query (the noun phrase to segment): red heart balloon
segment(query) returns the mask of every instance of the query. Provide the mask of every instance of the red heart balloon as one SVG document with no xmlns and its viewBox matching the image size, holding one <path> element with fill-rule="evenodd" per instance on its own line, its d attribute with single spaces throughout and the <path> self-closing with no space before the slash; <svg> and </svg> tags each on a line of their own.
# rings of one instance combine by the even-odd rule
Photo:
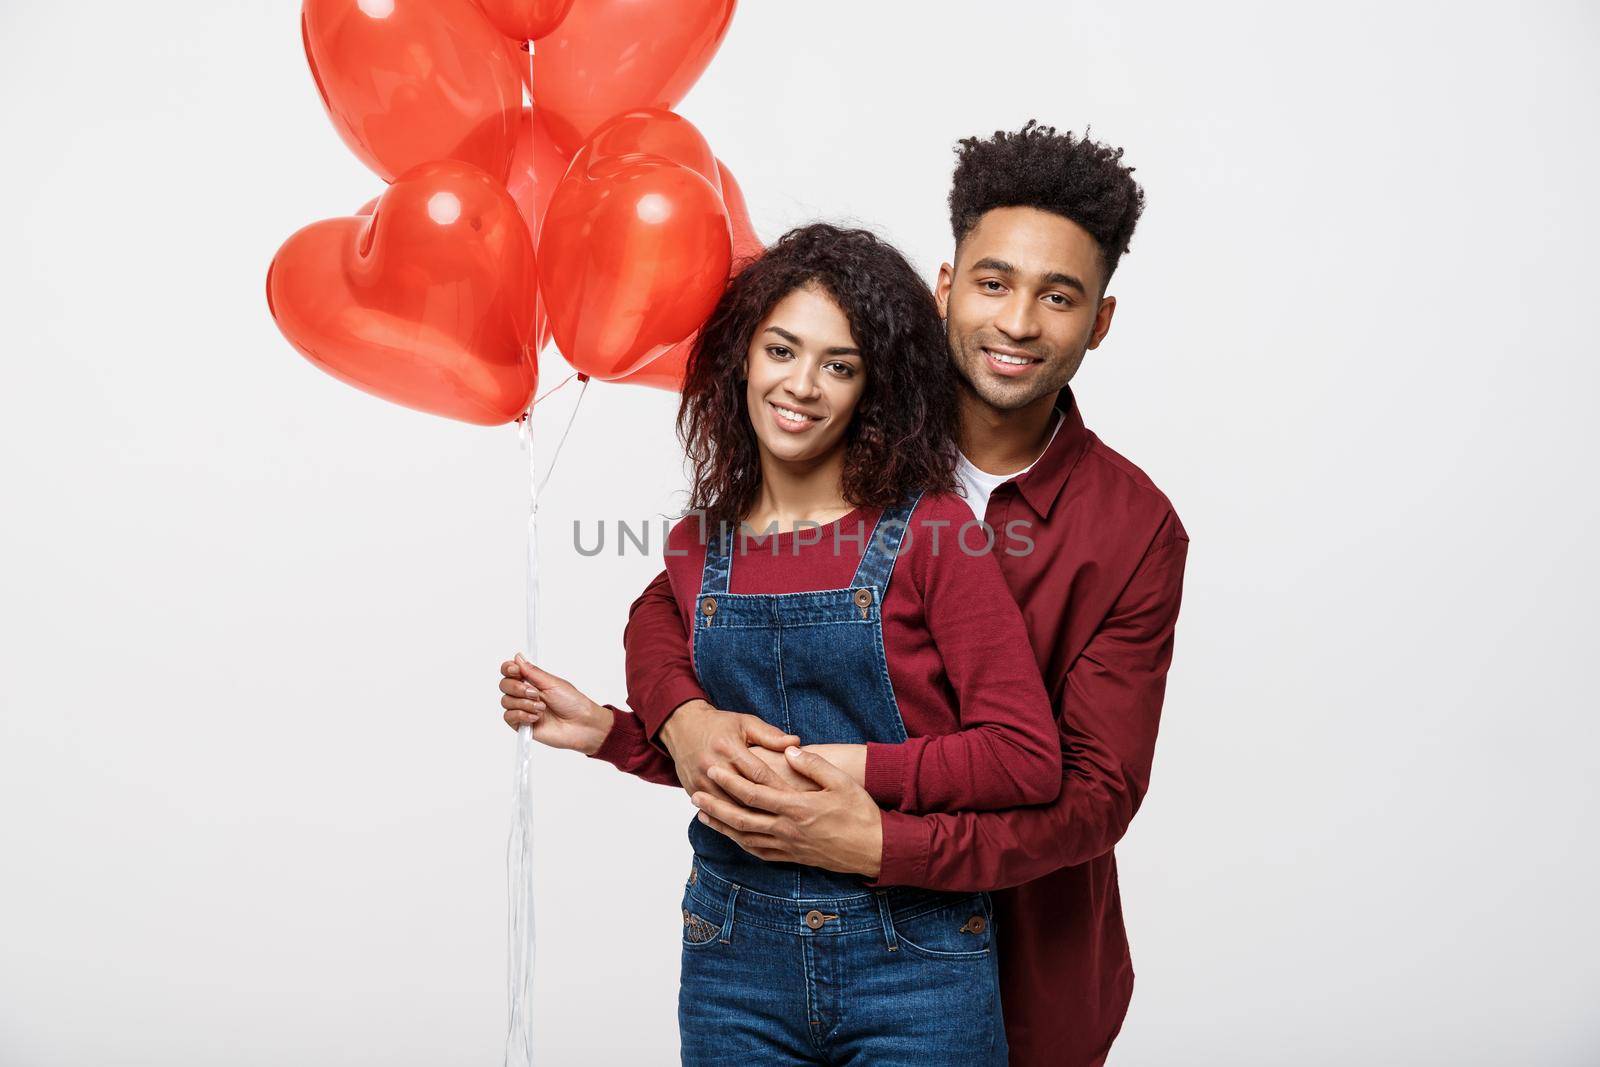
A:
<svg viewBox="0 0 1600 1067">
<path fill-rule="evenodd" d="M 546 121 L 558 145 L 568 152 L 576 151 L 606 120 L 625 111 L 646 107 L 672 109 L 702 74 L 726 34 L 734 12 L 735 0 L 582 0 L 552 33 L 538 42 L 532 60 L 532 96 L 544 110 Z"/>
<path fill-rule="evenodd" d="M 601 125 L 574 157 L 584 162 L 579 165 L 597 165 L 600 160 L 608 161 L 607 165 L 622 166 L 649 157 L 666 159 L 699 173 L 721 192 L 721 182 L 717 159 L 703 135 L 692 123 L 671 111 L 657 108 L 641 108 L 616 115 Z"/>
<path fill-rule="evenodd" d="M 325 108 L 343 140 L 364 163 L 388 181 L 420 162 L 452 158 L 474 164 L 503 181 L 509 168 L 522 107 L 521 52 L 514 63 L 510 47 L 471 0 L 303 0 L 302 33 L 307 60 Z"/>
<path fill-rule="evenodd" d="M 732 257 L 730 270 L 734 274 L 761 255 L 765 247 L 754 229 L 741 188 L 725 164 L 717 160 L 723 197 L 730 221 L 732 232 Z M 624 377 L 614 380 L 619 384 L 641 385 L 681 393 L 685 377 L 688 358 L 699 333 L 698 328 L 694 334 L 667 349 L 664 353 Z"/>
<path fill-rule="evenodd" d="M 742 189 L 724 163 L 718 159 L 717 164 L 723 197 L 731 223 L 733 264 L 732 269 L 736 272 L 763 253 L 765 246 L 754 229 Z"/>
<path fill-rule="evenodd" d="M 414 409 L 485 426 L 513 421 L 525 409 L 535 390 L 538 369 L 529 349 L 534 335 L 535 263 L 527 226 L 510 195 L 496 179 L 470 164 L 440 160 L 408 170 L 380 197 L 371 216 L 328 219 L 306 226 L 289 238 L 275 256 L 267 276 L 267 297 L 274 320 L 295 348 L 322 370 L 366 392 Z"/>
<path fill-rule="evenodd" d="M 731 260 L 731 233 L 721 195 L 703 175 L 657 156 L 622 164 L 608 158 L 575 161 L 559 185 L 547 211 L 539 245 L 541 290 L 560 352 L 579 371 L 604 380 L 626 376 L 696 330 L 712 310 L 725 284 Z"/>
<path fill-rule="evenodd" d="M 554 145 L 536 107 L 524 107 L 516 148 L 512 158 L 508 189 L 527 223 L 533 244 L 537 246 L 543 218 L 556 187 L 569 165 L 569 158 Z M 537 298 L 536 309 L 537 331 L 535 350 L 542 350 L 551 338 L 548 317 L 541 298 Z"/>
<path fill-rule="evenodd" d="M 544 37 L 555 29 L 567 15 L 573 4 L 573 0 L 476 0 L 489 20 L 504 35 L 517 41 L 535 40 Z"/>
</svg>

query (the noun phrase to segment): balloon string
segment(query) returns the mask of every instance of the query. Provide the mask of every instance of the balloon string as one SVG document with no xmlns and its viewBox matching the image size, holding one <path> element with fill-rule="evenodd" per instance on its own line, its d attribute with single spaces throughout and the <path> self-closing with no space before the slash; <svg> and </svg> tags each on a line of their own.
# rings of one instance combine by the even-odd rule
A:
<svg viewBox="0 0 1600 1067">
<path fill-rule="evenodd" d="M 552 455 L 551 461 L 543 480 L 539 484 L 536 491 L 541 493 L 548 484 L 557 465 L 562 448 L 570 433 L 580 406 L 586 393 L 589 379 L 584 377 L 578 398 L 574 404 L 567 423 Z"/>
</svg>

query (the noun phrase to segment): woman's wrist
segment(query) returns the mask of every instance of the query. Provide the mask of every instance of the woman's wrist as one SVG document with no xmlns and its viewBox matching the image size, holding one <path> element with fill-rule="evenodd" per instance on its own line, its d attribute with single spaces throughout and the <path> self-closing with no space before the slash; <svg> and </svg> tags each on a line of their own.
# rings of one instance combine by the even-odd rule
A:
<svg viewBox="0 0 1600 1067">
<path fill-rule="evenodd" d="M 578 747 L 585 756 L 594 756 L 604 744 L 614 726 L 614 713 L 610 707 L 590 701 L 584 724 L 589 728 L 587 740 Z"/>
</svg>

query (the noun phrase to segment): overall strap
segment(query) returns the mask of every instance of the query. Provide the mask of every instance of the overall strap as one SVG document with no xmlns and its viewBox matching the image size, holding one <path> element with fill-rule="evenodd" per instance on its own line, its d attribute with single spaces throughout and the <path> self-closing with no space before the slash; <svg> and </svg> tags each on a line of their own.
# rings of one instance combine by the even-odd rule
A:
<svg viewBox="0 0 1600 1067">
<path fill-rule="evenodd" d="M 702 515 L 702 521 L 708 524 L 702 528 L 706 531 L 707 544 L 700 596 L 717 596 L 727 593 L 732 559 L 731 541 L 736 534 L 728 529 L 728 524 L 720 522 L 714 530 Z"/>
<path fill-rule="evenodd" d="M 902 542 L 908 531 L 910 518 L 923 494 L 920 492 L 892 507 L 883 510 L 870 535 L 860 563 L 850 586 L 856 589 L 870 587 L 877 590 L 880 602 L 885 591 Z"/>
</svg>

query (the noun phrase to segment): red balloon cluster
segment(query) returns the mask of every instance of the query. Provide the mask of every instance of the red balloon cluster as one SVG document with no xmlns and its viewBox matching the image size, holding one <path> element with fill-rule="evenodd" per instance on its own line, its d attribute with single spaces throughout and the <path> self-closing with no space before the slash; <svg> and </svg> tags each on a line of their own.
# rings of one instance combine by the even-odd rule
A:
<svg viewBox="0 0 1600 1067">
<path fill-rule="evenodd" d="M 678 390 L 692 341 L 735 268 L 762 250 L 737 183 L 692 123 L 670 111 L 704 71 L 728 30 L 736 0 L 303 0 L 301 26 L 307 61 L 325 109 L 342 139 L 390 187 L 354 215 L 307 225 L 282 245 L 267 274 L 268 307 L 283 334 L 313 364 L 368 393 L 426 412 L 488 426 L 515 420 L 527 409 L 537 386 L 537 352 L 553 336 L 566 360 L 589 377 Z"/>
</svg>

